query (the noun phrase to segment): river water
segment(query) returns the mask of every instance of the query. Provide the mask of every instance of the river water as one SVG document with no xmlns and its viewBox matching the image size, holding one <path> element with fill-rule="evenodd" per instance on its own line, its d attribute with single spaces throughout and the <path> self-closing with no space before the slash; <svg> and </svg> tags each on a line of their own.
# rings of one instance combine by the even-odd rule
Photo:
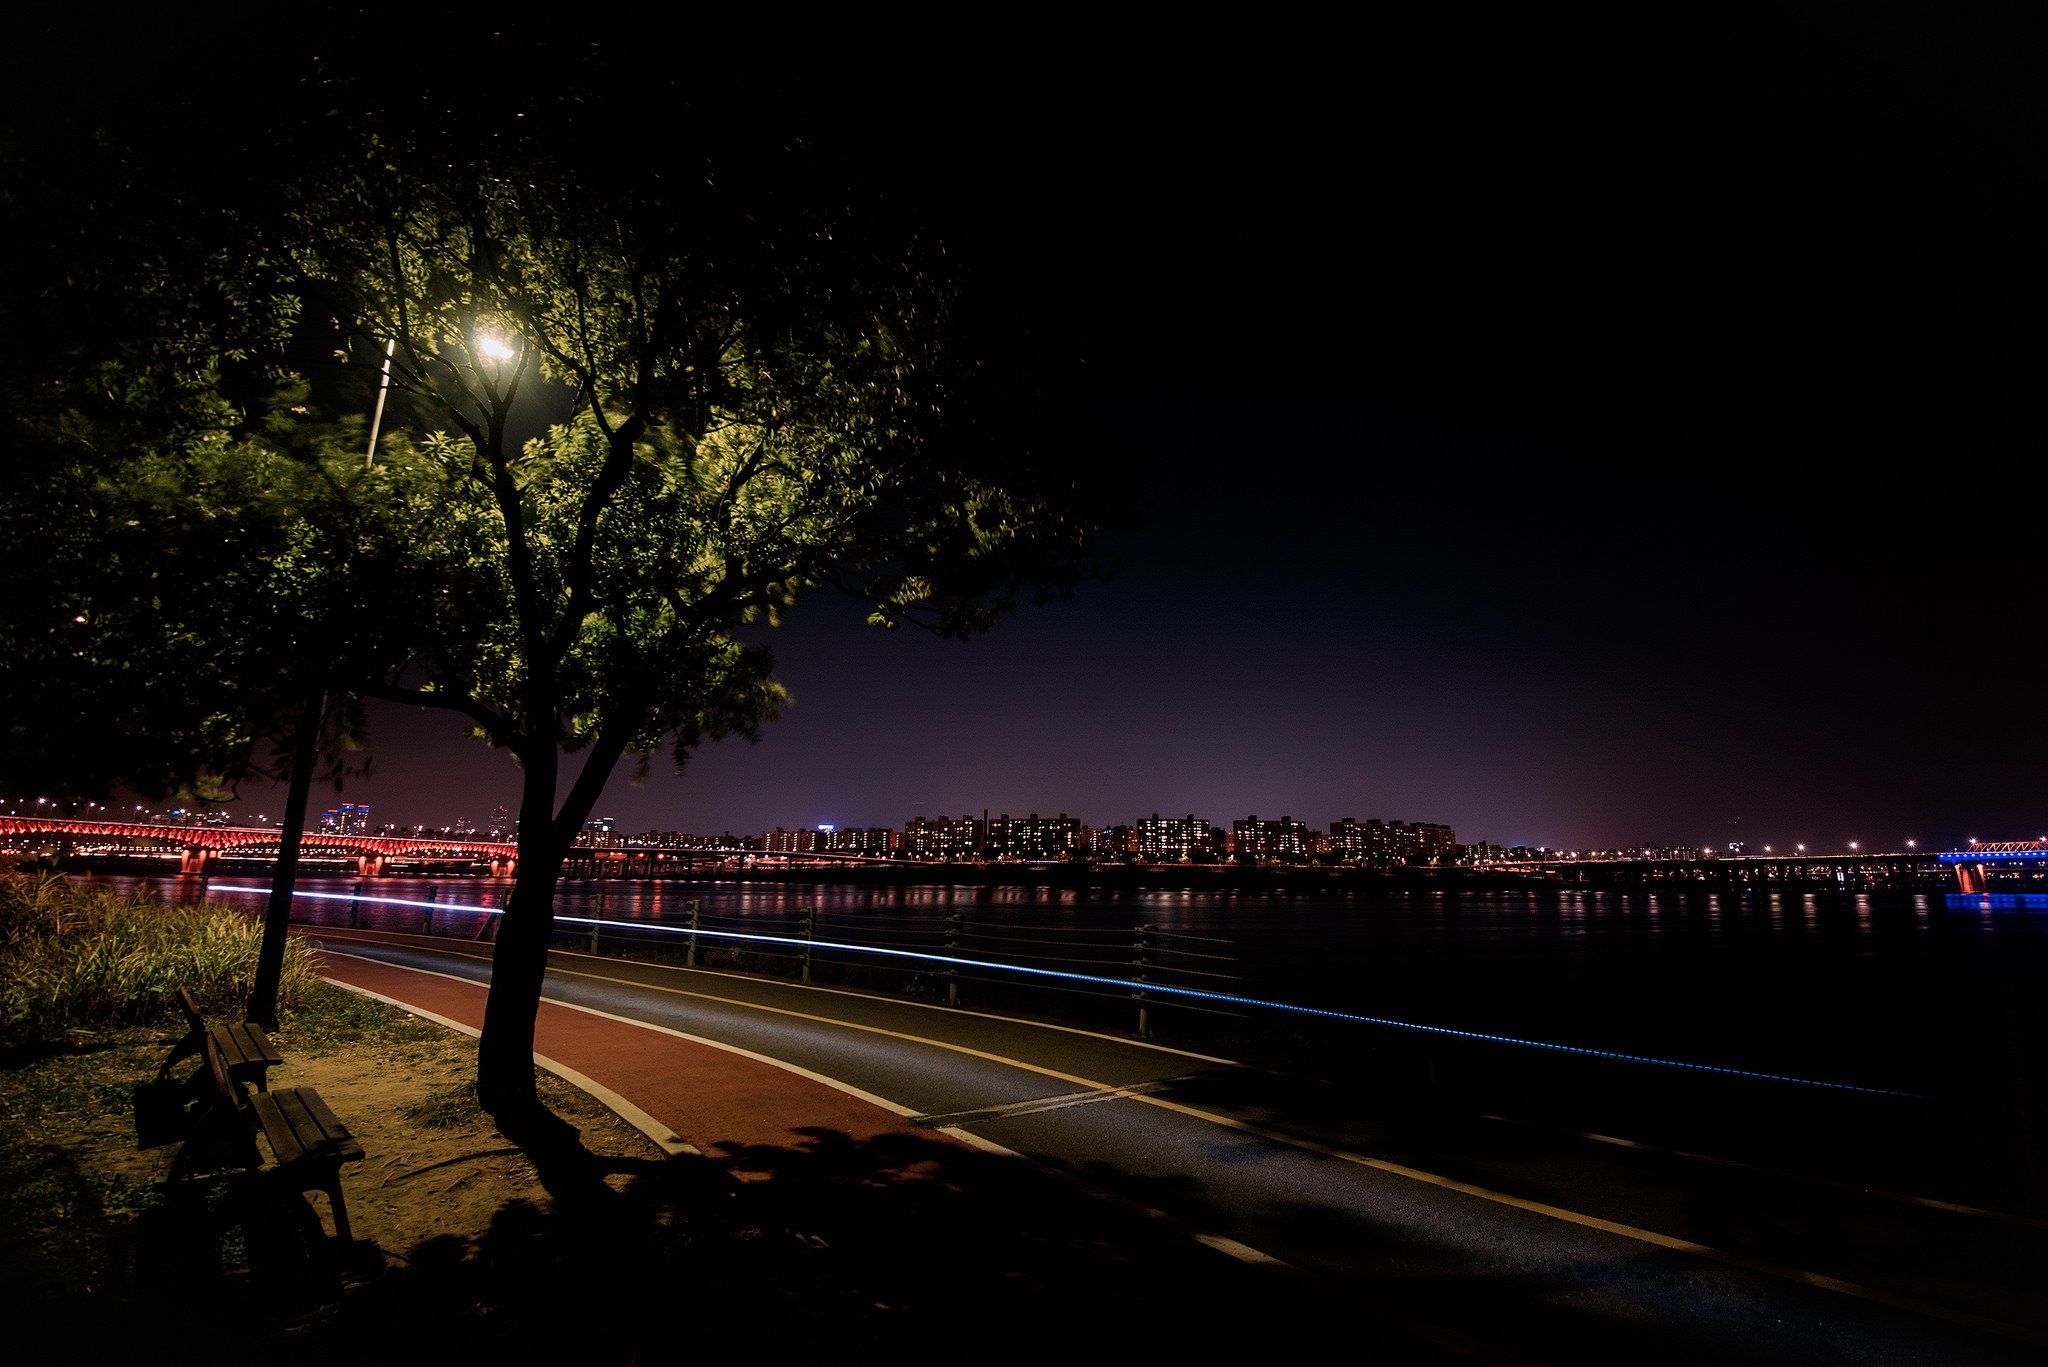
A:
<svg viewBox="0 0 2048 1367">
<path fill-rule="evenodd" d="M 1826 893 L 1619 893 L 1561 890 L 1459 893 L 1252 892 L 1190 888 L 1149 890 L 809 884 L 716 880 L 564 881 L 557 916 L 675 929 L 696 911 L 702 928 L 796 936 L 804 908 L 815 908 L 819 941 L 875 943 L 940 953 L 947 919 L 954 916 L 960 954 L 993 959 L 1015 945 L 1041 965 L 1118 980 L 1129 977 L 1137 926 L 1148 926 L 1153 982 L 1181 982 L 1236 997 L 1561 1046 L 1916 1093 L 2034 1086 L 2048 1040 L 2048 898 Z M 393 929 L 474 938 L 511 889 L 508 879 L 302 878 L 295 920 Z M 214 878 L 209 894 L 258 910 L 268 883 L 261 876 Z M 153 883 L 166 898 L 190 897 L 192 880 L 107 879 L 111 884 Z M 1365 1036 L 1396 1027 L 1358 1024 Z"/>
</svg>

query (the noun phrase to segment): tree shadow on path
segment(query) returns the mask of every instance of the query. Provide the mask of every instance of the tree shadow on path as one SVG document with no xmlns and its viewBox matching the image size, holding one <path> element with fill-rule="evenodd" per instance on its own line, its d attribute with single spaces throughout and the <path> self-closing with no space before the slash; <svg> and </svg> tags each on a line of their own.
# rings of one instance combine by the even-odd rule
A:
<svg viewBox="0 0 2048 1367">
<path fill-rule="evenodd" d="M 532 1359 L 559 1352 L 581 1363 L 700 1361 L 712 1352 L 723 1362 L 894 1362 L 926 1350 L 1005 1358 L 1044 1354 L 1095 1361 L 1128 1353 L 1272 1351 L 1323 1323 L 1341 1323 L 1341 1307 L 1299 1278 L 1225 1258 L 1166 1223 L 1115 1207 L 1012 1158 L 980 1152 L 946 1139 L 896 1132 L 861 1142 L 835 1130 L 811 1129 L 789 1146 L 721 1146 L 722 1159 L 600 1160 L 573 1145 L 538 1156 L 553 1204 L 509 1203 L 474 1242 L 442 1237 L 414 1247 L 323 1317 L 294 1331 L 295 1353 L 339 1361 L 401 1350 L 411 1360 Z M 1381 1362 L 1430 1361 L 1395 1347 Z"/>
</svg>

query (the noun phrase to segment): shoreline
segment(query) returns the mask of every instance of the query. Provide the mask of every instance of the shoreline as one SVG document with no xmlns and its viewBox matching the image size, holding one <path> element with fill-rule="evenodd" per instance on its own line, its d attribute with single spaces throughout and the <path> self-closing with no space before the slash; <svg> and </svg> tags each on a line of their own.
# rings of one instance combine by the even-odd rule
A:
<svg viewBox="0 0 2048 1367">
<path fill-rule="evenodd" d="M 1570 879 L 1549 872 L 1413 866 L 1385 870 L 1344 866 L 1133 864 L 1124 865 L 900 862 L 881 864 L 841 863 L 776 867 L 669 866 L 626 873 L 604 871 L 611 860 L 578 859 L 573 852 L 561 871 L 561 882 L 745 882 L 863 886 L 952 886 L 1132 890 L 1193 889 L 1245 892 L 1339 892 L 1446 895 L 1487 892 L 1672 892 L 1936 895 L 1958 891 L 1951 880 L 1931 877 L 1897 882 L 1876 879 L 1842 882 L 1829 878 L 1731 877 L 1741 866 L 1701 871 L 1622 876 L 1596 865 Z M 179 877 L 158 859 L 114 856 L 70 857 L 56 864 L 34 860 L 18 861 L 20 872 Z M 372 880 L 496 881 L 478 866 L 405 867 L 387 868 Z M 221 861 L 205 876 L 270 876 L 271 860 Z M 348 863 L 302 860 L 299 877 L 358 877 Z"/>
</svg>

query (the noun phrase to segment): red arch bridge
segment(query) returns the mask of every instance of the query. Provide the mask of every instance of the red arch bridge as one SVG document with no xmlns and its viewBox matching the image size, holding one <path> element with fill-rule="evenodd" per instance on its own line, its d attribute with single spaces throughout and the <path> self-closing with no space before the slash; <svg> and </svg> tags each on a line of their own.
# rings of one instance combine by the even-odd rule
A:
<svg viewBox="0 0 2048 1367">
<path fill-rule="evenodd" d="M 18 841 L 55 836 L 64 854 L 179 853 L 181 874 L 203 874 L 217 857 L 242 853 L 275 856 L 282 836 L 278 829 L 80 819 L 0 816 L 0 840 Z M 359 875 L 370 878 L 383 872 L 386 862 L 396 859 L 458 860 L 486 864 L 493 876 L 511 876 L 516 868 L 516 845 L 509 842 L 426 835 L 410 837 L 307 830 L 302 838 L 302 853 L 354 857 Z"/>
</svg>

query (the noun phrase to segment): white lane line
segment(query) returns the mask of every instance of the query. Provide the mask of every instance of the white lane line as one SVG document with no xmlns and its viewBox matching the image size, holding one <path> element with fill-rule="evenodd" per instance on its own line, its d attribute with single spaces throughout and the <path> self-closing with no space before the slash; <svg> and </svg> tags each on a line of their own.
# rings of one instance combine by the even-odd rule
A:
<svg viewBox="0 0 2048 1367">
<path fill-rule="evenodd" d="M 951 1113 L 916 1115 L 910 1117 L 913 1123 L 922 1126 L 962 1125 L 1003 1119 L 1147 1094 L 1158 1091 L 1182 1079 L 1165 1079 L 1119 1087 L 1110 1087 L 1022 1101 L 1003 1106 Z"/>
</svg>

